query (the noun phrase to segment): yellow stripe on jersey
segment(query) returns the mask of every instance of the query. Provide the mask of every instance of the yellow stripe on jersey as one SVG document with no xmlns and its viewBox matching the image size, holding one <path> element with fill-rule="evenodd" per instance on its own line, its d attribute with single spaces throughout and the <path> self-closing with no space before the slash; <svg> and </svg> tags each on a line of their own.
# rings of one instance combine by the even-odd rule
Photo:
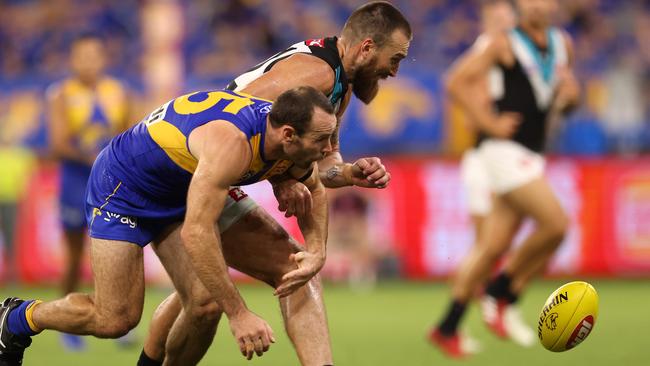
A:
<svg viewBox="0 0 650 366">
<path fill-rule="evenodd" d="M 254 174 L 258 172 L 263 168 L 265 164 L 262 160 L 260 153 L 261 136 L 260 132 L 250 138 L 249 142 L 252 149 L 252 158 L 251 162 L 249 166 L 249 172 L 252 172 Z"/>
<path fill-rule="evenodd" d="M 168 122 L 163 120 L 147 125 L 148 131 L 153 140 L 161 147 L 173 162 L 183 169 L 193 174 L 197 167 L 198 161 L 189 151 L 186 144 L 187 140 L 186 136 L 175 126 Z"/>
<path fill-rule="evenodd" d="M 262 181 L 267 179 L 273 176 L 278 175 L 283 173 L 293 165 L 293 162 L 292 162 L 288 160 L 279 160 L 274 163 L 274 165 L 258 180 Z"/>
</svg>

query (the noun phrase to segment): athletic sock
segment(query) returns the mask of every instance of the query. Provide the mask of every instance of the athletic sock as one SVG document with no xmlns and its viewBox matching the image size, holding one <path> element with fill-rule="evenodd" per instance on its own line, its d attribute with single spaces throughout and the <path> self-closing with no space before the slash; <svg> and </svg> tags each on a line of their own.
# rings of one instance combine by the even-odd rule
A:
<svg viewBox="0 0 650 366">
<path fill-rule="evenodd" d="M 15 335 L 25 337 L 32 336 L 38 334 L 41 330 L 37 328 L 32 319 L 32 314 L 35 307 L 37 305 L 42 301 L 39 300 L 32 300 L 28 301 L 25 301 L 10 312 L 7 318 L 7 325 L 10 332 Z"/>
<path fill-rule="evenodd" d="M 137 366 L 161 366 L 163 363 L 163 361 L 158 361 L 153 359 L 146 355 L 144 348 L 141 353 L 138 361 Z"/>
<path fill-rule="evenodd" d="M 518 294 L 514 293 L 511 289 L 511 285 L 512 279 L 509 275 L 504 272 L 502 272 L 487 284 L 486 293 L 487 294 L 497 299 L 504 300 L 510 304 L 515 303 L 518 299 Z"/>
<path fill-rule="evenodd" d="M 457 330 L 460 321 L 466 310 L 467 304 L 461 302 L 455 299 L 450 305 L 449 309 L 446 315 L 443 319 L 438 328 L 441 333 L 446 336 L 451 336 L 455 334 Z"/>
</svg>

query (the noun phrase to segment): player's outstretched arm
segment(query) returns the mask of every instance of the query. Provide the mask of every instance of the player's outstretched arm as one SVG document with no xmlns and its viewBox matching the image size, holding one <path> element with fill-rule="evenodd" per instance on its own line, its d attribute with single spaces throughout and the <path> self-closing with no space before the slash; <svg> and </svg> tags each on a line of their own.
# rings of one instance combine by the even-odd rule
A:
<svg viewBox="0 0 650 366">
<path fill-rule="evenodd" d="M 235 183 L 245 172 L 251 159 L 251 151 L 245 135 L 230 123 L 212 122 L 198 128 L 190 135 L 190 148 L 193 154 L 198 157 L 198 164 L 189 187 L 186 216 L 181 232 L 181 237 L 198 276 L 228 317 L 232 332 L 238 343 L 242 352 L 248 359 L 252 358 L 253 350 L 259 356 L 269 348 L 270 343 L 274 341 L 273 332 L 268 324 L 261 318 L 249 311 L 229 276 L 227 267 L 221 248 L 220 237 L 215 225 L 225 203 L 228 190 L 231 184 Z"/>
<path fill-rule="evenodd" d="M 306 283 L 322 269 L 326 259 L 326 248 L 328 224 L 328 207 L 326 190 L 319 178 L 317 163 L 315 163 L 310 171 L 311 174 L 303 183 L 308 189 L 311 194 L 313 204 L 309 212 L 304 215 L 297 215 L 299 226 L 305 240 L 306 251 L 292 254 L 290 259 L 295 262 L 298 268 L 288 273 L 283 276 L 281 285 L 276 288 L 275 294 L 281 297 L 287 296 Z M 290 172 L 292 176 L 305 175 L 305 171 L 299 172 Z"/>
</svg>

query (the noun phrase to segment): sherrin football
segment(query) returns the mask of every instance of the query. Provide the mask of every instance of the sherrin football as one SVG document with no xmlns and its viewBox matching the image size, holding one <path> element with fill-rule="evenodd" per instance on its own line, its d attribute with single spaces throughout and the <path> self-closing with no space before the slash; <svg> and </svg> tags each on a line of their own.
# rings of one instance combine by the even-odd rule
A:
<svg viewBox="0 0 650 366">
<path fill-rule="evenodd" d="M 593 331 L 598 314 L 598 296 L 595 289 L 588 283 L 580 281 L 576 281 L 565 284 L 553 292 L 546 301 L 541 311 L 538 324 L 538 336 L 543 346 L 547 349 L 554 352 L 562 352 L 574 348 L 586 339 L 589 334 Z"/>
</svg>

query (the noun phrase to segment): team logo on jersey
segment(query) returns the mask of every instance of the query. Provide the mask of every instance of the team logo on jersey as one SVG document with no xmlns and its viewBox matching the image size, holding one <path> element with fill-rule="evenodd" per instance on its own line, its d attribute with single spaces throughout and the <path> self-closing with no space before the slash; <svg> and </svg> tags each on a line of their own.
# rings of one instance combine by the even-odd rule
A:
<svg viewBox="0 0 650 366">
<path fill-rule="evenodd" d="M 244 192 L 244 191 L 239 188 L 233 188 L 228 191 L 229 196 L 236 202 L 238 202 L 247 197 L 249 196 Z"/>
<path fill-rule="evenodd" d="M 309 39 L 305 41 L 305 44 L 308 46 L 317 46 L 323 48 L 324 48 L 324 39 Z"/>
</svg>

